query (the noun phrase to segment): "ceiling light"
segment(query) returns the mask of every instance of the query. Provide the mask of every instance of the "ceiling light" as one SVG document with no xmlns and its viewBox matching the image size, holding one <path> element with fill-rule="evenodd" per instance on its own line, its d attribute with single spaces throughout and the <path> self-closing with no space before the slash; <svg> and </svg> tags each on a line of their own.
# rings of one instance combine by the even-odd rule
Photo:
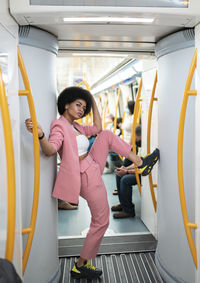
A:
<svg viewBox="0 0 200 283">
<path fill-rule="evenodd" d="M 119 17 L 121 18 L 115 17 L 76 17 L 72 18 L 72 17 L 70 18 L 63 18 L 63 21 L 66 22 L 115 22 L 132 23 L 151 23 L 155 20 L 152 18 L 127 18 Z"/>
<path fill-rule="evenodd" d="M 185 0 L 180 2 L 183 6 L 184 5 L 188 6 L 189 2 L 190 1 Z"/>
<path fill-rule="evenodd" d="M 88 56 L 95 57 L 126 57 L 130 55 L 126 54 L 121 54 L 117 53 L 119 54 L 109 53 L 72 53 L 72 56 L 81 56 L 90 57 Z"/>
</svg>

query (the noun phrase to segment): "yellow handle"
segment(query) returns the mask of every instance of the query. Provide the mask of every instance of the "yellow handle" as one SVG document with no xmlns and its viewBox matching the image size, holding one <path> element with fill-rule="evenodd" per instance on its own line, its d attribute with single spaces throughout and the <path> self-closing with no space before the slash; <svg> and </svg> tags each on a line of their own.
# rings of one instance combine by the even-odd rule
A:
<svg viewBox="0 0 200 283">
<path fill-rule="evenodd" d="M 121 89 L 119 87 L 118 89 L 117 100 L 115 108 L 115 112 L 114 123 L 114 128 L 113 132 L 115 133 L 116 132 L 117 124 L 117 116 L 119 104 L 120 97 L 121 93 Z"/>
<path fill-rule="evenodd" d="M 150 154 L 150 144 L 151 126 L 152 116 L 153 102 L 158 99 L 156 99 L 154 98 L 157 82 L 157 70 L 156 72 L 153 87 L 150 101 L 148 115 L 147 132 L 147 154 Z M 152 200 L 155 212 L 157 211 L 157 202 L 155 197 L 154 188 L 158 186 L 155 184 L 153 184 L 152 176 L 151 172 L 148 176 L 149 180 L 149 183 Z"/>
<path fill-rule="evenodd" d="M 133 152 L 136 154 L 135 134 L 135 130 L 137 125 L 140 109 L 140 100 L 142 88 L 142 78 L 141 78 L 137 95 L 134 107 L 134 113 L 132 127 L 132 144 Z M 137 169 L 136 165 L 135 167 L 135 171 L 136 179 L 138 187 L 141 196 L 142 191 L 141 186 L 141 185 L 138 172 Z"/>
<path fill-rule="evenodd" d="M 189 71 L 185 87 L 182 104 L 180 115 L 179 124 L 178 138 L 177 159 L 178 174 L 179 192 L 181 207 L 182 214 L 185 230 L 193 260 L 196 268 L 197 268 L 197 254 L 196 249 L 190 228 L 197 228 L 197 224 L 195 223 L 190 223 L 188 219 L 187 207 L 186 204 L 184 188 L 183 166 L 183 145 L 184 129 L 186 112 L 188 100 L 188 96 L 191 95 L 195 95 L 198 93 L 194 90 L 190 90 L 191 85 L 192 81 L 197 62 L 197 50 L 195 50 L 194 54 Z"/>
<path fill-rule="evenodd" d="M 13 258 L 15 235 L 16 208 L 16 198 L 15 175 L 15 168 L 14 155 L 13 142 L 11 124 L 8 105 L 6 95 L 4 83 L 3 81 L 1 67 L 0 69 L 0 106 L 2 118 L 3 126 L 6 156 L 7 178 L 7 193 L 8 191 L 7 200 L 7 237 L 6 242 L 5 259 L 6 259 L 12 262 Z"/>
<path fill-rule="evenodd" d="M 39 197 L 40 172 L 40 157 L 39 144 L 37 126 L 37 121 L 36 116 L 33 99 L 29 82 L 28 77 L 22 57 L 19 48 L 18 49 L 18 63 L 21 73 L 25 88 L 25 91 L 20 90 L 18 95 L 26 95 L 27 96 L 30 113 L 31 118 L 33 125 L 33 133 L 34 155 L 34 189 L 33 198 L 32 211 L 30 223 L 30 227 L 27 228 L 22 230 L 22 234 L 27 233 L 28 233 L 28 236 L 25 249 L 24 251 L 23 260 L 23 274 L 24 274 L 28 260 L 32 244 L 33 237 L 34 235 L 37 216 Z"/>
<path fill-rule="evenodd" d="M 106 129 L 107 124 L 106 121 L 106 115 L 108 112 L 108 94 L 109 96 L 108 91 L 106 94 L 106 98 L 103 111 L 104 115 L 103 118 L 104 118 L 103 122 L 104 121 L 103 129 Z"/>
<path fill-rule="evenodd" d="M 123 111 L 122 120 L 122 125 L 123 125 L 125 117 L 125 111 Z M 121 130 L 122 132 L 122 139 L 124 139 L 124 133 L 123 126 Z M 126 105 L 128 103 L 129 97 L 128 95 L 126 99 Z"/>
<path fill-rule="evenodd" d="M 87 90 L 90 91 L 90 87 L 88 83 L 84 80 L 82 81 L 76 85 L 78 87 L 84 84 L 85 85 Z"/>
<path fill-rule="evenodd" d="M 89 113 L 85 118 L 85 123 L 86 125 L 93 123 L 92 122 L 92 112 L 91 114 Z M 90 87 L 88 83 L 84 80 L 82 81 L 76 85 L 78 87 L 82 85 L 85 85 L 87 90 L 90 91 Z M 77 122 L 80 122 L 81 124 L 82 120 L 81 118 L 80 121 L 78 120 Z M 89 122 L 89 114 L 90 116 L 90 123 Z"/>
</svg>

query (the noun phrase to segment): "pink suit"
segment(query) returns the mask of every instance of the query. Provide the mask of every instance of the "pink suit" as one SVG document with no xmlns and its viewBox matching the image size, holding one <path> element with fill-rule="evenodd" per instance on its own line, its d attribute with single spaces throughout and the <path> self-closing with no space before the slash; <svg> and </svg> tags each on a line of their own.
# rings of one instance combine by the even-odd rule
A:
<svg viewBox="0 0 200 283">
<path fill-rule="evenodd" d="M 65 200 L 70 202 L 77 203 L 79 194 L 87 201 L 92 216 L 90 228 L 86 237 L 83 248 L 81 252 L 81 257 L 88 259 L 95 258 L 102 240 L 104 234 L 109 224 L 109 208 L 106 189 L 101 176 L 103 172 L 108 154 L 110 150 L 126 157 L 128 156 L 131 150 L 131 146 L 110 131 L 108 130 L 101 131 L 95 141 L 87 157 L 79 162 L 77 145 L 76 142 L 76 136 L 69 122 L 62 116 L 59 119 L 53 122 L 51 129 L 49 141 L 60 154 L 62 159 L 60 168 L 53 192 L 53 197 Z M 87 136 L 96 134 L 97 130 L 95 126 L 83 126 L 76 123 L 72 124 L 83 134 Z"/>
</svg>

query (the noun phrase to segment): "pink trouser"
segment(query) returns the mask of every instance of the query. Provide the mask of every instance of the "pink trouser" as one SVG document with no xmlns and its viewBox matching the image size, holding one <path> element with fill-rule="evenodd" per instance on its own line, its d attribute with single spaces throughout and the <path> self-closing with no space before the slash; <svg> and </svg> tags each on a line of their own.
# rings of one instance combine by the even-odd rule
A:
<svg viewBox="0 0 200 283">
<path fill-rule="evenodd" d="M 108 130 L 104 130 L 99 134 L 94 143 L 87 157 L 80 162 L 81 182 L 81 189 L 80 194 L 87 202 L 92 216 L 91 221 L 90 228 L 86 237 L 81 253 L 81 257 L 85 259 L 90 259 L 95 258 L 97 253 L 103 237 L 106 231 L 109 224 L 109 216 L 110 212 L 109 207 L 107 196 L 107 192 L 101 176 L 103 172 L 108 154 L 110 150 L 119 154 L 126 157 L 128 156 L 131 150 L 131 146 L 110 131 Z"/>
</svg>

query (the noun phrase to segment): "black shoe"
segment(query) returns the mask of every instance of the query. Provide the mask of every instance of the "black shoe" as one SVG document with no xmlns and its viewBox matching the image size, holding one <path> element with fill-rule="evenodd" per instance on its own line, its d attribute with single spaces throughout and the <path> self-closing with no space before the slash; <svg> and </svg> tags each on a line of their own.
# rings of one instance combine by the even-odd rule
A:
<svg viewBox="0 0 200 283">
<path fill-rule="evenodd" d="M 77 263 L 75 263 L 71 271 L 71 277 L 77 279 L 81 278 L 85 278 L 90 279 L 97 278 L 102 275 L 102 270 L 97 268 L 92 265 L 87 261 L 83 266 L 79 267 L 78 268 Z"/>
<path fill-rule="evenodd" d="M 152 153 L 143 158 L 142 157 L 143 162 L 141 166 L 138 166 L 139 172 L 142 176 L 145 176 L 149 174 L 153 168 L 153 167 L 159 159 L 160 155 L 159 154 L 159 149 L 156 148 Z"/>
</svg>

